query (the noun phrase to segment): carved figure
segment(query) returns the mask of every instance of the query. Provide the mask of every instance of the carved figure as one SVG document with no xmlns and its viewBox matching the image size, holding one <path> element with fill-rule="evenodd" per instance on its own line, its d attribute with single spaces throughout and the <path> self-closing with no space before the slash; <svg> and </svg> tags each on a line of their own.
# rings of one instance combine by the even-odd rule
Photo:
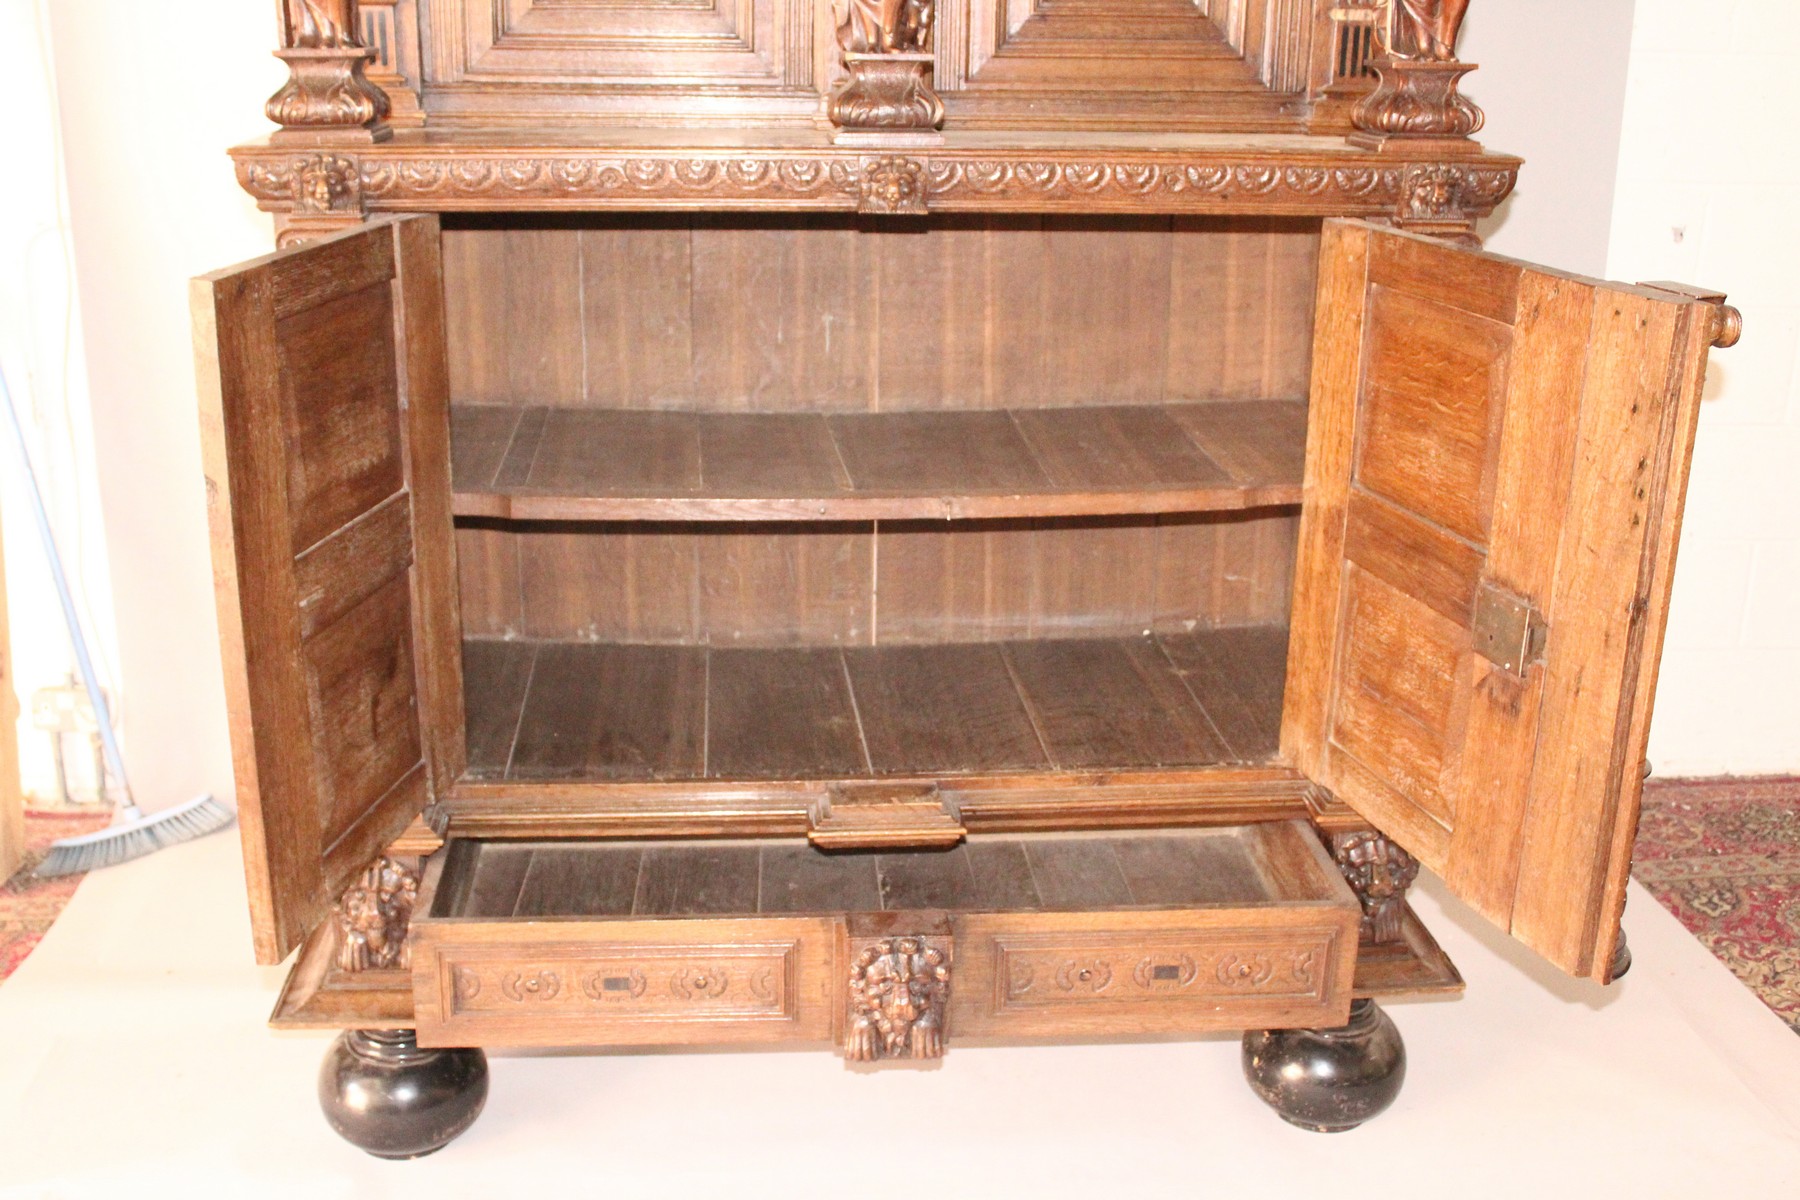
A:
<svg viewBox="0 0 1800 1200">
<path fill-rule="evenodd" d="M 350 972 L 383 969 L 406 969 L 409 965 L 407 936 L 418 887 L 418 878 L 413 868 L 399 860 L 383 857 L 370 866 L 333 908 L 340 935 L 337 959 L 338 968 Z"/>
<path fill-rule="evenodd" d="M 357 39 L 356 0 L 285 0 L 290 47 L 312 49 L 357 48 L 360 44 Z"/>
<path fill-rule="evenodd" d="M 1456 60 L 1455 47 L 1470 0 L 1394 0 L 1395 6 L 1391 42 L 1387 49 L 1398 57 L 1444 62 Z"/>
<path fill-rule="evenodd" d="M 899 937 L 871 943 L 855 959 L 850 978 L 850 1027 L 846 1044 L 846 1058 L 869 1063 L 882 1057 L 930 1059 L 942 1057 L 944 1017 L 951 975 L 945 952 L 919 937 Z"/>
<path fill-rule="evenodd" d="M 847 0 L 844 19 L 837 29 L 837 41 L 846 52 L 874 54 L 897 53 L 924 53 L 929 50 L 935 11 L 935 0 Z"/>
<path fill-rule="evenodd" d="M 1363 909 L 1362 940 L 1377 945 L 1400 940 L 1405 894 L 1418 875 L 1419 863 L 1408 852 L 1378 832 L 1369 830 L 1339 835 L 1333 841 L 1334 856 L 1341 871 L 1358 897 Z"/>
</svg>

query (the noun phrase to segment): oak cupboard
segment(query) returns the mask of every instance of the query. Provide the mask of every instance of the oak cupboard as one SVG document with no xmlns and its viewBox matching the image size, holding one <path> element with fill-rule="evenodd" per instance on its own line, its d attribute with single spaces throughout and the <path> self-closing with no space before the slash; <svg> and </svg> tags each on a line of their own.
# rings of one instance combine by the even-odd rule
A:
<svg viewBox="0 0 1800 1200">
<path fill-rule="evenodd" d="M 1421 863 L 1497 925 L 1566 971 L 1607 982 L 1628 962 L 1619 928 L 1683 491 L 1708 349 L 1737 339 L 1738 315 L 1704 289 L 1604 283 L 1481 253 L 1473 224 L 1511 190 L 1520 161 L 1482 148 L 1454 50 L 1463 3 L 1217 0 L 957 0 L 724 7 L 296 0 L 281 7 L 290 83 L 268 103 L 278 132 L 233 152 L 240 181 L 278 218 L 279 252 L 194 281 L 208 484 L 251 907 L 260 962 L 298 954 L 274 1023 L 346 1029 L 325 1065 L 326 1116 L 364 1149 L 399 1158 L 439 1148 L 475 1118 L 487 1086 L 481 1046 L 820 1042 L 857 1061 L 937 1058 L 958 1041 L 1245 1030 L 1246 1075 L 1284 1118 L 1315 1129 L 1351 1128 L 1392 1100 L 1405 1060 L 1382 1001 L 1460 990 L 1461 979 L 1404 899 Z"/>
</svg>

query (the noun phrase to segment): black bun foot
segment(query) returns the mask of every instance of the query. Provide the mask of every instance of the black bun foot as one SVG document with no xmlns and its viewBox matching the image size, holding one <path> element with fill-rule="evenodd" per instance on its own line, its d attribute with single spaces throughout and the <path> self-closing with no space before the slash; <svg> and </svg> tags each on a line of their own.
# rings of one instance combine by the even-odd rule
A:
<svg viewBox="0 0 1800 1200">
<path fill-rule="evenodd" d="M 1403 1041 L 1391 1019 L 1370 1000 L 1357 1000 L 1352 1003 L 1349 1023 L 1342 1028 L 1255 1031 L 1244 1034 L 1242 1056 L 1246 1078 L 1257 1094 L 1287 1122 L 1315 1132 L 1340 1132 L 1353 1129 L 1388 1108 L 1399 1093 L 1406 1072 Z"/>
<path fill-rule="evenodd" d="M 488 1094 L 488 1072 L 485 1055 L 480 1049 L 420 1049 L 411 1030 L 350 1030 L 339 1036 L 327 1053 L 319 1076 L 319 1100 L 328 1124 L 344 1139 L 377 1158 L 412 1159 L 437 1151 L 466 1130 L 481 1112 Z"/>
</svg>

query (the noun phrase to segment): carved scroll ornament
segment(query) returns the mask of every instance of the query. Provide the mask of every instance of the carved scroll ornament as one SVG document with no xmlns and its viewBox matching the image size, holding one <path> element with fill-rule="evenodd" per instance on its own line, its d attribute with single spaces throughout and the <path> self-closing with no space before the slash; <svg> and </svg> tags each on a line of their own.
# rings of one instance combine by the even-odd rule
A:
<svg viewBox="0 0 1800 1200">
<path fill-rule="evenodd" d="M 1408 852 L 1377 831 L 1365 830 L 1336 835 L 1332 842 L 1334 857 L 1341 871 L 1360 901 L 1363 910 L 1362 941 L 1375 944 L 1399 942 L 1405 906 L 1405 893 L 1417 877 L 1420 864 Z"/>
<path fill-rule="evenodd" d="M 863 945 L 853 961 L 849 982 L 848 1030 L 845 1053 L 850 1061 L 871 1062 L 883 1058 L 935 1059 L 944 1053 L 944 1024 L 950 984 L 949 953 L 925 937 L 910 936 L 876 940 Z"/>
<path fill-rule="evenodd" d="M 333 907 L 339 934 L 337 966 L 347 972 L 409 968 L 410 960 L 407 937 L 419 883 L 415 868 L 403 860 L 385 857 L 373 863 Z"/>
</svg>

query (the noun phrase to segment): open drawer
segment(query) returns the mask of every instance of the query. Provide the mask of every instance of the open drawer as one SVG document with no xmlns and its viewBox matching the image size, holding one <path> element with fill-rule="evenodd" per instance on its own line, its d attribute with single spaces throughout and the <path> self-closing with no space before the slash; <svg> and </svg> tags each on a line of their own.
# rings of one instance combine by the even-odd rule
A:
<svg viewBox="0 0 1800 1200">
<path fill-rule="evenodd" d="M 938 1052 L 945 1036 L 1038 1037 L 1342 1024 L 1349 1014 L 1360 914 L 1357 901 L 1304 821 L 1229 827 L 1071 835 L 977 836 L 950 850 L 827 853 L 799 840 L 712 842 L 454 841 L 430 863 L 413 926 L 414 1002 L 419 1041 L 427 1046 L 663 1044 L 836 1040 L 858 1058 Z"/>
</svg>

